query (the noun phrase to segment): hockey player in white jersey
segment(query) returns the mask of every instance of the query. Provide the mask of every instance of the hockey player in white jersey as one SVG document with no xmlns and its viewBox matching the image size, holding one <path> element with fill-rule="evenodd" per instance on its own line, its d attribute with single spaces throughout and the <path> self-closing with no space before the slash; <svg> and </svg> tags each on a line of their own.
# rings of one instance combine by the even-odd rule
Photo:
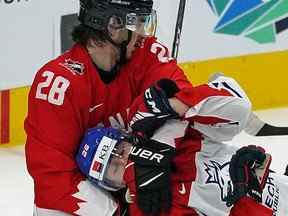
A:
<svg viewBox="0 0 288 216">
<path fill-rule="evenodd" d="M 248 197 L 241 198 L 236 204 L 231 214 L 231 207 L 227 207 L 226 203 L 231 179 L 229 173 L 229 163 L 233 154 L 235 153 L 238 148 L 227 144 L 224 142 L 230 140 L 244 128 L 247 122 L 251 109 L 251 105 L 249 100 L 242 89 L 233 79 L 221 76 L 206 85 L 202 85 L 195 88 L 195 98 L 190 103 L 194 105 L 186 110 L 185 115 L 180 119 L 168 120 L 165 125 L 156 131 L 152 137 L 154 144 L 165 143 L 176 149 L 176 152 L 170 169 L 164 169 L 160 166 L 154 165 L 154 173 L 142 181 L 146 182 L 147 190 L 148 194 L 144 209 L 153 209 L 153 195 L 158 196 L 165 191 L 169 190 L 168 185 L 170 185 L 172 192 L 171 203 L 167 205 L 168 209 L 162 209 L 155 215 L 206 215 L 210 216 L 239 215 L 236 210 L 242 209 L 239 203 L 253 209 L 261 215 L 269 215 L 273 210 L 273 215 L 286 216 L 288 209 L 284 202 L 287 198 L 288 182 L 287 177 L 270 172 L 261 199 L 259 203 L 255 203 Z M 126 183 L 129 187 L 132 200 L 130 207 L 130 212 L 133 216 L 146 215 L 143 211 L 143 203 L 139 203 L 139 194 L 146 191 L 139 188 L 139 181 L 136 177 L 134 168 L 135 164 L 140 165 L 136 157 L 132 157 L 133 163 L 130 163 L 126 170 L 125 177 Z M 160 180 L 155 181 L 149 180 L 161 173 L 169 172 L 171 170 L 171 182 L 166 183 L 164 187 L 159 184 Z M 151 162 L 148 152 L 142 154 Z M 161 154 L 161 149 L 157 148 L 155 151 Z M 163 158 L 171 156 L 162 154 Z M 147 165 L 153 167 L 153 162 Z"/>
<path fill-rule="evenodd" d="M 235 80 L 223 76 L 219 76 L 208 84 L 209 88 L 214 88 L 221 92 L 223 90 L 231 92 L 231 96 L 210 95 L 196 102 L 195 106 L 186 112 L 186 117 L 194 119 L 194 123 L 191 127 L 202 134 L 201 144 L 201 150 L 195 154 L 195 161 L 197 170 L 195 181 L 192 182 L 188 205 L 196 209 L 200 215 L 211 215 L 216 216 L 225 215 L 229 215 L 230 208 L 227 208 L 225 201 L 227 198 L 230 179 L 229 170 L 229 164 L 231 157 L 238 148 L 235 146 L 227 144 L 224 142 L 232 140 L 234 136 L 241 132 L 245 128 L 251 112 L 251 104 L 243 89 L 239 86 Z M 263 205 L 273 210 L 273 215 L 284 216 L 288 214 L 288 206 L 284 203 L 287 198 L 288 182 L 288 177 L 271 172 L 268 177 L 265 188 L 264 188 L 261 201 Z"/>
<path fill-rule="evenodd" d="M 140 148 L 133 148 L 132 144 L 126 142 L 127 138 L 119 130 L 111 128 L 93 128 L 87 131 L 81 144 L 76 159 L 81 170 L 95 186 L 110 191 L 115 191 L 120 190 L 126 186 L 123 177 L 127 164 L 129 153 L 136 155 Z M 248 146 L 240 149 L 232 158 L 231 163 L 233 167 L 237 168 L 237 173 L 236 175 L 231 172 L 234 186 L 233 192 L 238 191 L 245 192 L 233 194 L 230 198 L 234 196 L 233 201 L 234 206 L 230 213 L 230 216 L 241 216 L 245 214 L 247 216 L 251 215 L 251 210 L 257 210 L 252 216 L 272 216 L 272 210 L 264 206 L 247 196 L 248 191 L 235 189 L 244 186 L 243 182 L 238 186 L 239 181 L 243 180 L 248 176 L 243 175 L 239 175 L 239 167 L 241 171 L 241 164 L 243 165 L 249 162 L 263 162 L 262 160 L 265 155 L 260 147 Z M 196 215 L 191 208 L 183 207 L 179 209 L 172 206 L 173 214 L 167 210 L 161 215 L 171 215 L 175 216 L 186 215 Z M 155 159 L 165 160 L 166 155 L 160 152 L 156 148 L 152 151 L 147 148 L 142 148 L 142 157 L 146 155 L 146 159 L 149 159 L 148 152 L 153 152 L 152 157 L 156 154 Z M 133 196 L 127 191 L 125 198 L 128 202 L 133 204 Z M 129 215 L 135 215 L 134 211 Z M 250 182 L 247 186 L 251 186 Z M 183 189 L 180 193 L 184 193 Z M 147 215 L 142 213 L 141 213 L 141 215 Z M 234 195 L 236 195 L 236 200 Z"/>
</svg>

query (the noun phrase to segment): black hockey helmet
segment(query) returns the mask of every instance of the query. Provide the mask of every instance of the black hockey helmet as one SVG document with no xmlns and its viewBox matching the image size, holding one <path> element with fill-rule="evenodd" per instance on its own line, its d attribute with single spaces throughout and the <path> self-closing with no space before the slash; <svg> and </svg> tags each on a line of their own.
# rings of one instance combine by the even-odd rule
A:
<svg viewBox="0 0 288 216">
<path fill-rule="evenodd" d="M 83 24 L 87 26 L 96 30 L 102 30 L 106 31 L 108 27 L 116 29 L 123 29 L 125 28 L 134 32 L 140 33 L 144 35 L 152 35 L 155 33 L 156 25 L 156 12 L 152 9 L 153 5 L 153 0 L 80 0 L 80 4 L 79 21 Z"/>
</svg>

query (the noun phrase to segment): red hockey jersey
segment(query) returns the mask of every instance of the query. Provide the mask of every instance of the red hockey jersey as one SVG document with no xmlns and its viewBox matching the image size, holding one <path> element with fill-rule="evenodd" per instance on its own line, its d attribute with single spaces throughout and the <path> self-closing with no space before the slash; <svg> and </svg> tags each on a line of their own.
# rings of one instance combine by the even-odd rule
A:
<svg viewBox="0 0 288 216">
<path fill-rule="evenodd" d="M 157 42 L 155 38 L 148 38 L 134 52 L 132 57 L 128 63 L 122 67 L 115 80 L 108 84 L 103 83 L 85 48 L 77 44 L 69 51 L 48 63 L 37 72 L 29 94 L 29 104 L 28 115 L 25 122 L 25 129 L 27 134 L 26 151 L 27 168 L 34 180 L 35 194 L 35 203 L 39 208 L 55 209 L 77 215 L 81 213 L 80 204 L 89 203 L 89 197 L 81 196 L 80 182 L 85 179 L 80 173 L 74 160 L 74 156 L 77 149 L 83 133 L 89 128 L 101 125 L 124 129 L 127 125 L 127 113 L 133 100 L 156 80 L 163 78 L 174 79 L 182 90 L 178 96 L 190 94 L 192 87 L 181 69 L 177 66 L 176 62 L 169 57 L 167 48 Z"/>
<path fill-rule="evenodd" d="M 252 198 L 244 197 L 245 198 L 241 198 L 234 206 L 231 211 L 230 216 L 271 216 L 273 215 L 273 211 L 270 209 L 258 203 L 254 200 Z"/>
</svg>

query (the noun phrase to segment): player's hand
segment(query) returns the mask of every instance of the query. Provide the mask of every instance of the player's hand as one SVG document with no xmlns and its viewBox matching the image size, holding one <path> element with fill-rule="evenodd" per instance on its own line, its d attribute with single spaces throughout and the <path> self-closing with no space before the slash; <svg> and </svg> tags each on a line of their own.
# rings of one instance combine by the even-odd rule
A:
<svg viewBox="0 0 288 216">
<path fill-rule="evenodd" d="M 167 79 L 161 79 L 155 84 L 149 88 L 145 90 L 143 97 L 138 98 L 136 102 L 132 106 L 130 110 L 130 125 L 134 133 L 140 133 L 148 138 L 152 136 L 155 131 L 159 128 L 169 119 L 178 118 L 179 116 L 177 112 L 172 108 L 169 102 L 169 98 L 173 97 L 179 90 L 179 89 L 174 81 Z"/>
<path fill-rule="evenodd" d="M 262 201 L 262 192 L 266 182 L 268 176 L 270 163 L 271 163 L 271 155 L 265 154 L 265 150 L 263 148 L 251 145 L 240 148 L 232 157 L 230 164 L 229 171 L 233 186 L 232 184 L 228 191 L 228 195 L 226 199 L 226 204 L 229 208 L 242 197 L 249 195 L 257 201 L 260 202 Z"/>
<path fill-rule="evenodd" d="M 152 214 L 158 215 L 162 211 L 169 210 L 171 205 L 170 175 L 171 171 L 171 161 L 173 157 L 175 150 L 171 147 L 165 144 L 152 140 L 145 140 L 133 148 L 130 154 L 130 159 L 133 163 L 129 166 L 125 172 L 125 180 L 130 190 L 130 199 L 132 196 L 134 202 L 137 202 L 138 207 L 146 214 Z"/>
</svg>

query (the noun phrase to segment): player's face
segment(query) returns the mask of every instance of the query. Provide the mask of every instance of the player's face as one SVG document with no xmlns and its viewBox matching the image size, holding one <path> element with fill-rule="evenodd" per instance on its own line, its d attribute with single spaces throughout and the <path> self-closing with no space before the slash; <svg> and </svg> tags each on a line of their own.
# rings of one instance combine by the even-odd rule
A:
<svg viewBox="0 0 288 216">
<path fill-rule="evenodd" d="M 136 15 L 135 13 L 126 14 L 126 22 L 121 18 L 113 15 L 110 19 L 107 27 L 109 32 L 112 39 L 115 43 L 120 44 L 124 42 L 129 40 L 129 45 L 128 43 L 127 48 L 126 59 L 130 59 L 134 51 L 137 47 L 141 46 L 144 37 L 155 35 L 157 23 L 156 11 L 153 10 L 151 14 Z M 130 31 L 132 35 L 129 39 L 129 31 Z"/>
<path fill-rule="evenodd" d="M 130 143 L 124 142 L 120 142 L 122 143 L 115 148 L 114 148 L 111 159 L 110 160 L 109 165 L 105 174 L 105 179 L 114 184 L 115 185 L 112 186 L 121 188 L 125 186 L 125 183 L 123 179 L 126 164 L 127 164 L 130 151 L 130 150 L 132 146 Z"/>
<path fill-rule="evenodd" d="M 130 40 L 127 46 L 126 57 L 128 59 L 130 59 L 133 53 L 136 49 L 138 47 L 140 47 L 143 42 L 145 37 L 144 37 L 140 34 L 136 32 L 132 32 L 132 35 Z M 116 39 L 117 43 L 122 43 L 120 42 L 127 41 L 128 39 L 128 30 L 126 29 L 118 31 L 120 32 L 118 37 L 115 37 L 119 39 Z"/>
<path fill-rule="evenodd" d="M 141 35 L 135 32 L 133 32 L 132 35 L 131 40 L 128 45 L 127 48 L 126 58 L 129 59 L 130 59 L 133 53 L 136 49 L 138 47 L 140 47 L 144 40 L 144 37 Z"/>
</svg>

